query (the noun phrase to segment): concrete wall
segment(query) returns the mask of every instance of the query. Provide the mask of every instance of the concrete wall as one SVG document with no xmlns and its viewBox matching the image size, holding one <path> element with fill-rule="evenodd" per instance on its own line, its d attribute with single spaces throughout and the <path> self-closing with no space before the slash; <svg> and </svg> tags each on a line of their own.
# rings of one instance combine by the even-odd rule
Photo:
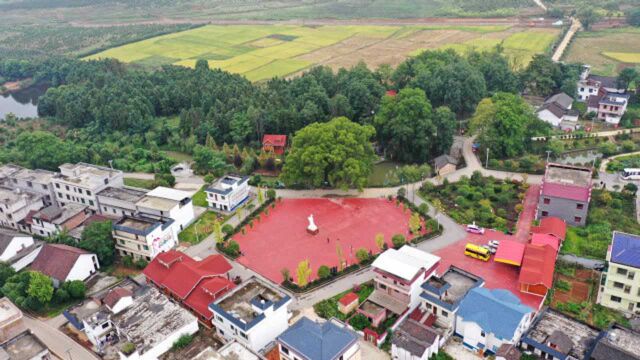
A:
<svg viewBox="0 0 640 360">
<path fill-rule="evenodd" d="M 30 246 L 34 245 L 33 237 L 29 236 L 15 236 L 11 241 L 2 254 L 0 254 L 0 261 L 5 262 L 16 256 L 18 252 Z"/>
<path fill-rule="evenodd" d="M 584 226 L 586 222 L 589 204 L 590 203 L 541 195 L 540 195 L 538 204 L 538 208 L 536 216 L 536 219 L 540 219 L 544 217 L 548 217 L 552 216 L 564 219 L 568 225 L 575 226 Z M 582 204 L 583 208 L 578 210 L 577 206 L 578 204 Z M 549 198 L 549 204 L 544 203 L 545 198 Z M 581 217 L 580 222 L 576 221 L 575 217 Z M 547 211 L 546 216 L 543 216 L 543 211 Z"/>
<path fill-rule="evenodd" d="M 80 280 L 84 281 L 98 270 L 99 268 L 97 257 L 95 254 L 85 254 L 79 256 L 76 262 L 68 274 L 66 279 L 59 279 L 65 281 Z"/>
<path fill-rule="evenodd" d="M 539 119 L 548 123 L 555 127 L 558 127 L 562 119 L 557 117 L 550 111 L 546 109 L 545 110 L 539 111 L 537 115 Z"/>
</svg>

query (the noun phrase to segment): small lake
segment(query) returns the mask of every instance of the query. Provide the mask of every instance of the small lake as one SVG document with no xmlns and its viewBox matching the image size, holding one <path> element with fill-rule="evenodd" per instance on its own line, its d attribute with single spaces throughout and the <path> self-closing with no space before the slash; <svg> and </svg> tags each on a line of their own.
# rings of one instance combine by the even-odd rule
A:
<svg viewBox="0 0 640 360">
<path fill-rule="evenodd" d="M 4 120 L 7 114 L 12 113 L 19 118 L 27 118 L 38 117 L 37 108 L 38 98 L 46 92 L 47 86 L 43 84 L 29 87 L 29 88 L 14 92 L 0 95 L 0 120 Z"/>
</svg>

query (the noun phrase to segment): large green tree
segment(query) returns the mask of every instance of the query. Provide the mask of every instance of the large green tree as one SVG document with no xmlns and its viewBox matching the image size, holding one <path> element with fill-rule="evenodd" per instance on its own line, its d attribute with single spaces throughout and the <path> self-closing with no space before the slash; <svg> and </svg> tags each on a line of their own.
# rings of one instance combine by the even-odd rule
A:
<svg viewBox="0 0 640 360">
<path fill-rule="evenodd" d="M 115 254 L 115 247 L 112 235 L 112 225 L 111 221 L 106 221 L 102 222 L 94 222 L 85 227 L 82 233 L 78 247 L 96 254 L 102 267 L 110 265 L 114 262 Z"/>
<path fill-rule="evenodd" d="M 484 148 L 489 148 L 492 157 L 507 158 L 523 155 L 531 143 L 531 136 L 544 135 L 549 132 L 549 126 L 537 118 L 528 104 L 519 96 L 507 93 L 497 93 L 492 98 L 483 100 L 478 106 L 470 125 L 471 130 L 478 135 L 478 140 Z"/>
<path fill-rule="evenodd" d="M 421 163 L 425 162 L 434 155 L 440 152 L 446 152 L 451 145 L 453 137 L 453 129 L 455 129 L 455 116 L 446 108 L 441 108 L 434 112 L 425 94 L 421 89 L 405 88 L 395 96 L 388 96 L 383 99 L 380 109 L 375 118 L 375 123 L 379 141 L 394 160 L 410 163 Z"/>
<path fill-rule="evenodd" d="M 282 179 L 289 185 L 299 185 L 316 187 L 327 186 L 346 188 L 362 188 L 366 185 L 375 157 L 371 141 L 376 131 L 371 125 L 359 125 L 343 117 L 337 117 L 326 123 L 314 123 L 298 131 L 293 138 L 291 149 L 283 168 Z"/>
</svg>

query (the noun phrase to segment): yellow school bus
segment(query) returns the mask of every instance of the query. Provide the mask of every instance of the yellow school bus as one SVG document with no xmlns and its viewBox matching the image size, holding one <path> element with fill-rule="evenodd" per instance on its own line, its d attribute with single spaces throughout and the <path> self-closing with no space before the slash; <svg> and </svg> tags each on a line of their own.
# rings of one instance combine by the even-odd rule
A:
<svg viewBox="0 0 640 360">
<path fill-rule="evenodd" d="M 465 255 L 474 258 L 484 261 L 488 261 L 490 257 L 490 251 L 480 246 L 470 243 L 468 243 L 465 248 Z"/>
</svg>

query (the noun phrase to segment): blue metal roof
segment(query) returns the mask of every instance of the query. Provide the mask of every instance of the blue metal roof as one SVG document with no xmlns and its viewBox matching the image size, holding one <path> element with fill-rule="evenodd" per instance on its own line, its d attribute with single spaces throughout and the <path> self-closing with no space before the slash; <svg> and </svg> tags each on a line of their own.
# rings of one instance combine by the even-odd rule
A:
<svg viewBox="0 0 640 360">
<path fill-rule="evenodd" d="M 520 301 L 520 299 L 508 290 L 500 289 L 491 290 L 486 288 L 473 288 L 465 297 L 460 304 L 458 312 L 458 316 L 462 317 L 464 321 L 477 323 L 486 333 L 492 333 L 499 338 L 508 340 L 512 339 L 523 317 L 534 311 L 530 307 L 523 305 Z"/>
<path fill-rule="evenodd" d="M 331 360 L 336 359 L 357 341 L 357 336 L 351 331 L 345 328 L 340 327 L 329 321 L 322 323 L 317 323 L 305 317 L 303 317 L 279 336 L 278 341 L 288 347 L 292 350 L 308 359 L 319 360 Z"/>
<path fill-rule="evenodd" d="M 640 236 L 614 231 L 613 236 L 611 254 L 611 261 L 620 264 L 640 268 Z"/>
</svg>

